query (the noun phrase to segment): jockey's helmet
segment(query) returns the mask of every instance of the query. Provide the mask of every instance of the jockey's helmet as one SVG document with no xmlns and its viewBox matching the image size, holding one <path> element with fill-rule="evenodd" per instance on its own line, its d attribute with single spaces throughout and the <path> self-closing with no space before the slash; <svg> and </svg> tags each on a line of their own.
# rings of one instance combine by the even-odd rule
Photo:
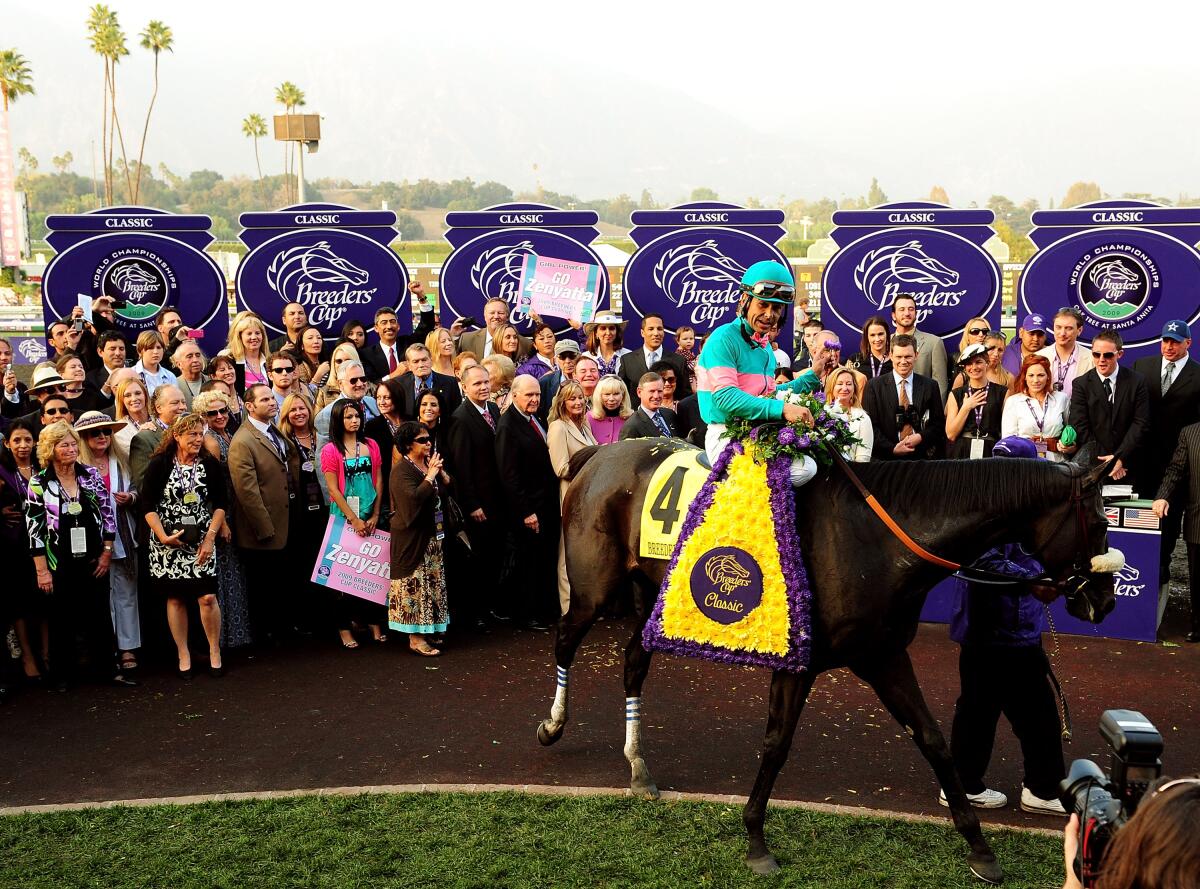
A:
<svg viewBox="0 0 1200 889">
<path fill-rule="evenodd" d="M 764 260 L 752 264 L 743 275 L 741 282 L 741 290 L 763 301 L 790 306 L 793 302 L 795 291 L 794 277 L 789 268 L 780 262 L 772 260 Z"/>
</svg>

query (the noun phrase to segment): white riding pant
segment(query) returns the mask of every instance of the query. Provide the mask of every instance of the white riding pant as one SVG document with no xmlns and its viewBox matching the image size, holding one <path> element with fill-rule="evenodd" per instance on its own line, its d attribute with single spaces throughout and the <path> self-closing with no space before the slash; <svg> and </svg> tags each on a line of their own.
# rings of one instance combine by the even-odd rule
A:
<svg viewBox="0 0 1200 889">
<path fill-rule="evenodd" d="M 705 439 L 705 450 L 710 462 L 714 465 L 729 441 L 722 437 L 727 429 L 723 424 L 710 424 L 707 428 Z M 793 458 L 790 468 L 790 478 L 792 486 L 797 488 L 805 484 L 813 478 L 817 471 L 817 464 L 809 457 Z"/>
</svg>

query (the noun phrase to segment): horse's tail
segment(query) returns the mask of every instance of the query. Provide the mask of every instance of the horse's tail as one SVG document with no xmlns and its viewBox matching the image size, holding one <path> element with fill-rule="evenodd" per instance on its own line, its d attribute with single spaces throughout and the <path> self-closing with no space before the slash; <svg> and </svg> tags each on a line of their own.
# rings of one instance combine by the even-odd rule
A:
<svg viewBox="0 0 1200 889">
<path fill-rule="evenodd" d="M 579 472 L 592 456 L 600 450 L 600 445 L 592 445 L 584 448 L 573 455 L 569 461 L 567 477 L 567 481 L 574 479 Z"/>
</svg>

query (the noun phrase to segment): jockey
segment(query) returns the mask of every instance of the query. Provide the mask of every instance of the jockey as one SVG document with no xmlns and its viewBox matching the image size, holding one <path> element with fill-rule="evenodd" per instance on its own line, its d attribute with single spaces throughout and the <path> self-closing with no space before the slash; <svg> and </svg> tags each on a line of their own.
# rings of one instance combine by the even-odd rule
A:
<svg viewBox="0 0 1200 889">
<path fill-rule="evenodd" d="M 809 409 L 772 398 L 777 388 L 775 377 L 776 360 L 768 334 L 775 325 L 783 321 L 787 306 L 793 303 L 795 288 L 793 275 L 785 265 L 776 261 L 760 261 L 750 266 L 743 276 L 740 287 L 742 294 L 734 320 L 717 328 L 706 340 L 697 363 L 697 391 L 701 416 L 708 425 L 704 448 L 709 459 L 714 463 L 728 442 L 722 438 L 731 419 L 738 418 L 753 422 L 778 421 L 814 423 Z M 778 387 L 782 391 L 807 393 L 821 388 L 818 376 L 810 369 L 797 375 L 795 379 Z M 792 461 L 791 478 L 793 486 L 798 487 L 812 478 L 817 469 L 815 461 L 806 456 Z"/>
</svg>

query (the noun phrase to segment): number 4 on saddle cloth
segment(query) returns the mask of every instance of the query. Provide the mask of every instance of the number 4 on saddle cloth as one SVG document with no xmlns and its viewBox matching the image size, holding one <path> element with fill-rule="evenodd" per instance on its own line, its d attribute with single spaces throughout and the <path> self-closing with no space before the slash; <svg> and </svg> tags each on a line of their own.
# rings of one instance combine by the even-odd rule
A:
<svg viewBox="0 0 1200 889">
<path fill-rule="evenodd" d="M 654 611 L 643 632 L 643 645 L 649 650 L 699 657 L 720 662 L 801 672 L 809 663 L 811 594 L 800 552 L 796 530 L 794 492 L 790 480 L 790 456 L 761 463 L 739 442 L 730 442 L 708 474 L 697 463 L 695 451 L 681 451 L 664 462 L 651 479 L 641 519 L 641 555 L 663 559 L 670 546 L 670 562 Z"/>
</svg>

